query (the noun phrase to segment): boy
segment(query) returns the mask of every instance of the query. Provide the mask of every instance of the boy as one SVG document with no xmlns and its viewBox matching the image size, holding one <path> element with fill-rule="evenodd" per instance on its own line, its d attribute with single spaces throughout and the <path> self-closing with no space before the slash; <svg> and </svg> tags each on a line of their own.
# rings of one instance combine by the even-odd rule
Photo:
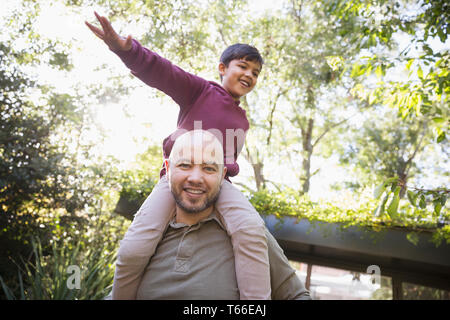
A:
<svg viewBox="0 0 450 320">
<path fill-rule="evenodd" d="M 251 91 L 255 86 L 264 61 L 256 48 L 243 44 L 236 44 L 226 49 L 220 58 L 219 69 L 222 85 L 200 78 L 185 71 L 153 52 L 143 47 L 130 36 L 123 38 L 116 33 L 107 19 L 95 14 L 103 29 L 96 27 L 86 22 L 91 31 L 108 45 L 111 51 L 117 54 L 134 75 L 150 86 L 159 89 L 171 97 L 180 107 L 176 131 L 163 142 L 163 158 L 168 159 L 176 137 L 184 132 L 197 129 L 199 121 L 203 130 L 213 131 L 223 143 L 227 173 L 216 206 L 232 241 L 235 258 L 236 275 L 241 299 L 270 299 L 270 278 L 267 247 L 263 220 L 242 193 L 230 183 L 229 178 L 238 174 L 239 168 L 236 159 L 242 148 L 249 125 L 245 111 L 239 107 L 239 99 Z M 137 213 L 124 238 L 121 242 L 118 254 L 112 294 L 112 299 L 134 299 L 144 270 L 174 213 L 175 202 L 167 181 L 165 166 L 160 172 L 160 180 Z M 187 186 L 183 191 L 185 198 L 194 203 L 203 198 L 201 186 Z"/>
</svg>

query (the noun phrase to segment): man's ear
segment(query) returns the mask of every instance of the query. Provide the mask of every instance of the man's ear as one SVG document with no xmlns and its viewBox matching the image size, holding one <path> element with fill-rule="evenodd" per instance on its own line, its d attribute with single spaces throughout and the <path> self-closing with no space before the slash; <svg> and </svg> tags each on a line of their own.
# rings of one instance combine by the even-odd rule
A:
<svg viewBox="0 0 450 320">
<path fill-rule="evenodd" d="M 223 184 L 225 176 L 226 176 L 227 168 L 228 167 L 224 166 L 222 176 L 222 180 L 221 184 Z"/>
<path fill-rule="evenodd" d="M 166 174 L 170 173 L 169 172 L 169 161 L 168 160 L 164 160 L 164 165 L 166 169 Z"/>
</svg>

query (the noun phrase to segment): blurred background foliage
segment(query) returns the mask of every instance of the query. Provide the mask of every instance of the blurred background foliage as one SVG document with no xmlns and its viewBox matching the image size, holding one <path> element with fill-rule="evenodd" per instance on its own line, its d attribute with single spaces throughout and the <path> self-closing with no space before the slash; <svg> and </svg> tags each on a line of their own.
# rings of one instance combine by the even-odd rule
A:
<svg viewBox="0 0 450 320">
<path fill-rule="evenodd" d="M 92 18 L 92 8 L 111 18 L 113 24 L 123 36 L 130 33 L 142 43 L 189 71 L 218 81 L 216 68 L 221 51 L 231 43 L 244 42 L 257 46 L 266 61 L 257 89 L 242 101 L 252 126 L 241 156 L 250 166 L 250 176 L 244 182 L 236 181 L 262 215 L 292 216 L 313 221 L 339 222 L 342 227 L 357 225 L 379 231 L 385 228 L 403 228 L 411 232 L 409 238 L 413 243 L 417 232 L 432 232 L 435 243 L 450 242 L 450 214 L 446 202 L 449 192 L 449 26 L 449 5 L 446 1 L 388 0 L 370 0 L 285 1 L 276 9 L 249 15 L 257 4 L 253 1 L 208 1 L 72 0 L 44 1 L 18 0 L 14 9 L 1 19 L 0 27 L 0 273 L 3 290 L 0 298 L 33 299 L 102 299 L 112 284 L 114 255 L 134 213 L 158 181 L 162 162 L 161 141 L 142 140 L 147 147 L 125 166 L 116 157 L 95 152 L 107 134 L 100 130 L 93 111 L 98 106 L 117 103 L 128 109 L 124 101 L 132 96 L 139 84 L 123 69 L 118 71 L 101 60 L 93 72 L 105 72 L 108 81 L 79 81 L 64 90 L 41 76 L 43 67 L 58 79 L 74 78 L 78 62 L 75 56 L 81 41 L 69 33 L 67 39 L 52 38 L 34 27 L 44 7 L 59 4 L 67 14 L 78 17 L 79 28 L 85 28 L 81 21 Z M 341 195 L 336 198 L 311 200 L 311 182 L 327 169 L 324 159 L 333 159 L 346 176 L 331 185 Z M 86 289 L 73 292 L 65 291 L 65 268 L 71 264 L 81 266 Z M 286 169 L 296 183 L 284 182 L 273 168 Z M 153 90 L 151 97 L 170 100 Z"/>
</svg>

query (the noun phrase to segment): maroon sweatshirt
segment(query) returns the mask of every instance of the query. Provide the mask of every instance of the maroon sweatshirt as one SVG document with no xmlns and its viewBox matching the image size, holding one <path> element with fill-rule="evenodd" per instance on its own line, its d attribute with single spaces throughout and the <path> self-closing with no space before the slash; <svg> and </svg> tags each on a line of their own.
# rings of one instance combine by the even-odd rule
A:
<svg viewBox="0 0 450 320">
<path fill-rule="evenodd" d="M 215 82 L 206 80 L 183 70 L 164 58 L 144 47 L 137 41 L 133 39 L 132 44 L 132 49 L 128 51 L 114 51 L 131 71 L 131 73 L 148 85 L 162 91 L 171 97 L 180 107 L 177 123 L 177 130 L 163 140 L 163 155 L 165 159 L 169 158 L 175 139 L 182 133 L 196 129 L 208 130 L 219 138 L 224 148 L 224 162 L 227 169 L 226 178 L 236 176 L 239 171 L 239 166 L 236 162 L 238 155 L 242 149 L 249 126 L 245 111 L 239 105 L 240 101 L 235 101 L 232 97 L 222 86 Z M 159 176 L 162 177 L 165 173 L 164 165 Z"/>
</svg>

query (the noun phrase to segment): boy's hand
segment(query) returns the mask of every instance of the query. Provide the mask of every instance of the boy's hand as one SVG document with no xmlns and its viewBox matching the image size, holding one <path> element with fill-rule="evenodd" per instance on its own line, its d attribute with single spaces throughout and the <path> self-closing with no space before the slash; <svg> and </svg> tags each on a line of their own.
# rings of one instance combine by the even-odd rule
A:
<svg viewBox="0 0 450 320">
<path fill-rule="evenodd" d="M 98 28 L 91 24 L 86 21 L 85 22 L 89 28 L 94 34 L 105 42 L 111 50 L 120 51 L 118 50 L 129 51 L 132 47 L 132 38 L 130 34 L 126 39 L 117 34 L 106 17 L 100 16 L 94 11 L 96 18 L 100 22 L 102 29 Z"/>
</svg>

